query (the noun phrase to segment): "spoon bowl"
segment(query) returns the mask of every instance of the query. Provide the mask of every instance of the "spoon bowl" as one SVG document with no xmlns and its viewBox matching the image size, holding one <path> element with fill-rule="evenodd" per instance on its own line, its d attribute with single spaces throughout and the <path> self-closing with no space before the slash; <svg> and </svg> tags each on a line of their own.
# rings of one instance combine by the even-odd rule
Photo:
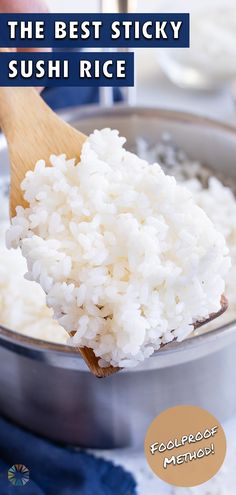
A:
<svg viewBox="0 0 236 495">
<path fill-rule="evenodd" d="M 10 207 L 10 211 L 11 217 L 14 217 L 17 205 L 27 207 L 27 203 L 24 199 L 21 184 L 27 172 L 34 169 L 36 162 L 41 159 L 48 163 L 51 154 L 65 154 L 67 159 L 74 158 L 79 161 L 82 148 L 87 138 L 86 135 L 75 129 L 61 119 L 58 115 L 54 113 L 42 99 L 35 89 L 31 88 L 10 88 L 0 87 L 0 124 L 7 140 L 9 151 L 11 170 Z M 79 348 L 80 353 L 94 375 L 100 378 L 108 376 L 120 370 L 112 366 L 100 367 L 99 360 L 95 355 L 92 349 L 84 348 Z M 214 319 L 223 313 L 227 307 L 226 299 L 222 295 L 221 307 L 217 313 L 210 315 L 208 319 L 200 321 L 195 324 L 196 328 Z M 73 336 L 73 329 L 71 333 Z"/>
</svg>

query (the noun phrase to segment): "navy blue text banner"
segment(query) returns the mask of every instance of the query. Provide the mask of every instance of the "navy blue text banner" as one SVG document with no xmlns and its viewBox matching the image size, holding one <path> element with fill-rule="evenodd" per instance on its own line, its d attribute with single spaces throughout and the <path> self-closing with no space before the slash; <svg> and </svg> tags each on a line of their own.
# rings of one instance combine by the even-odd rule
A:
<svg viewBox="0 0 236 495">
<path fill-rule="evenodd" d="M 87 53 L 64 53 L 60 52 L 48 53 L 15 53 L 9 52 L 0 54 L 0 86 L 71 86 L 134 86 L 134 53 L 116 53 L 106 52 L 99 53 L 95 52 Z"/>
<path fill-rule="evenodd" d="M 189 14 L 183 13 L 148 13 L 143 14 L 0 14 L 0 47 L 33 47 L 74 48 L 85 47 L 89 48 L 102 47 L 114 48 L 119 47 L 144 47 L 148 48 L 155 47 L 189 47 L 190 30 Z"/>
</svg>

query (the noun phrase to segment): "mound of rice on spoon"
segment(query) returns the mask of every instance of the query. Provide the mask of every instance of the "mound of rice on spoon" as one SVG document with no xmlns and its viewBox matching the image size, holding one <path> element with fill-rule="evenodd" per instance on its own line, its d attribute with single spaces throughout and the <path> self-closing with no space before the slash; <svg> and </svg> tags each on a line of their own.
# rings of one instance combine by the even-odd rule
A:
<svg viewBox="0 0 236 495">
<path fill-rule="evenodd" d="M 51 157 L 51 165 L 39 160 L 34 170 L 27 173 L 22 185 L 25 200 L 30 204 L 28 208 L 17 207 L 17 213 L 7 234 L 8 247 L 21 247 L 23 256 L 27 259 L 28 272 L 26 277 L 39 283 L 47 295 L 47 305 L 53 309 L 56 320 L 70 333 L 73 329 L 74 337 L 68 337 L 72 345 L 91 348 L 99 359 L 100 366 L 129 367 L 135 366 L 151 355 L 163 345 L 175 339 L 181 341 L 191 333 L 195 323 L 208 318 L 210 314 L 218 312 L 221 305 L 221 297 L 225 289 L 225 278 L 230 266 L 230 260 L 224 239 L 201 208 L 196 205 L 190 192 L 183 186 L 178 185 L 173 177 L 166 175 L 158 164 L 150 164 L 124 149 L 125 140 L 114 130 L 104 129 L 93 133 L 83 145 L 80 163 L 76 164 L 74 160 L 67 160 L 65 155 Z"/>
</svg>

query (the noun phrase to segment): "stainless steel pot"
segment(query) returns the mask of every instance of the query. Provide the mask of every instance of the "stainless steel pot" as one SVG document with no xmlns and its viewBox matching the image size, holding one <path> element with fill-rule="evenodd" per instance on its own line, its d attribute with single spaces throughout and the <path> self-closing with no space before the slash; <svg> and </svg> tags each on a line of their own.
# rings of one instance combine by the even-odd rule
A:
<svg viewBox="0 0 236 495">
<path fill-rule="evenodd" d="M 0 412 L 19 424 L 51 439 L 85 447 L 108 448 L 126 446 L 140 446 L 143 442 L 146 429 L 155 416 L 164 409 L 179 404 L 191 404 L 205 407 L 222 421 L 236 412 L 236 395 L 234 389 L 236 377 L 236 320 L 226 326 L 177 345 L 173 344 L 160 351 L 138 368 L 130 371 L 123 371 L 106 379 L 98 380 L 91 375 L 77 352 L 72 352 L 70 347 L 47 343 L 22 336 L 4 328 L 0 328 Z M 233 128 L 195 116 L 169 111 L 120 107 L 104 111 L 92 108 L 66 111 L 62 116 L 87 134 L 95 128 L 102 128 L 106 126 L 119 129 L 128 139 L 128 146 L 132 146 L 136 136 L 141 136 L 154 144 L 166 130 L 172 134 L 175 142 L 187 151 L 191 157 L 202 161 L 218 171 L 224 171 L 225 177 L 236 177 L 236 132 Z M 4 165 L 6 174 L 8 169 L 5 144 L 1 139 L 0 160 Z"/>
</svg>

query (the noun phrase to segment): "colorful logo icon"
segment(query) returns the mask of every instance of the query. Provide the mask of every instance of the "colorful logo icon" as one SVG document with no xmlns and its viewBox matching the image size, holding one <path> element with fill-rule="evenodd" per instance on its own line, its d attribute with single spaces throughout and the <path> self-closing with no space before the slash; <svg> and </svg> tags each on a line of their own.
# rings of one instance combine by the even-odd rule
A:
<svg viewBox="0 0 236 495">
<path fill-rule="evenodd" d="M 15 486 L 24 486 L 29 480 L 29 471 L 27 467 L 21 464 L 14 464 L 8 471 L 8 479 L 11 484 Z"/>
</svg>

